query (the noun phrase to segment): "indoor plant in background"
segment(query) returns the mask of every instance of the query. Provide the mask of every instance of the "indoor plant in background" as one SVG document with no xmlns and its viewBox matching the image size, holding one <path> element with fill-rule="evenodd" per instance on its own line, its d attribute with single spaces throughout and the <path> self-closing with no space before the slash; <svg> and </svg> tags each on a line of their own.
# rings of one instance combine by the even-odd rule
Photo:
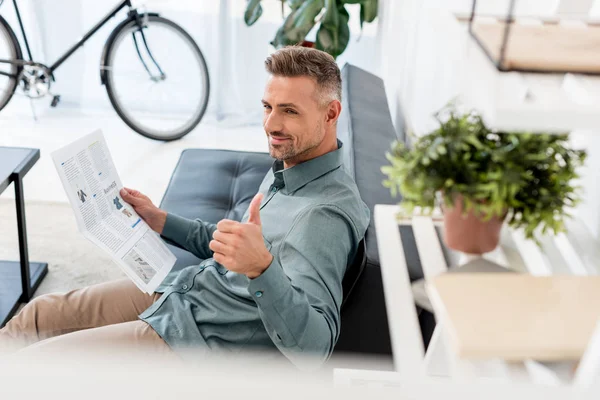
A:
<svg viewBox="0 0 600 400">
<path fill-rule="evenodd" d="M 573 182 L 578 177 L 577 169 L 585 161 L 586 151 L 571 149 L 567 134 L 556 135 L 541 133 L 516 132 L 502 133 L 488 129 L 480 116 L 473 112 L 460 114 L 451 106 L 436 115 L 440 127 L 427 135 L 417 138 L 410 148 L 399 142 L 394 143 L 387 157 L 391 164 L 381 168 L 387 178 L 383 184 L 391 189 L 392 195 L 402 194 L 400 205 L 403 212 L 411 214 L 418 208 L 422 213 L 430 213 L 439 203 L 444 214 L 444 240 L 449 247 L 464 253 L 481 254 L 491 251 L 497 246 L 503 221 L 507 219 L 510 227 L 523 229 L 526 237 L 539 243 L 538 233 L 564 231 L 564 222 L 571 208 L 580 201 L 579 189 Z"/>
<path fill-rule="evenodd" d="M 360 6 L 360 24 L 373 22 L 377 16 L 378 6 L 378 0 L 281 0 L 283 14 L 284 4 L 288 5 L 291 11 L 284 20 L 282 25 L 278 30 L 271 44 L 276 48 L 292 45 L 300 44 L 313 46 L 330 54 L 335 58 L 344 52 L 350 39 L 349 14 L 346 8 L 347 5 L 356 4 Z M 249 0 L 244 15 L 244 22 L 249 26 L 253 25 L 262 15 L 262 10 L 261 0 Z M 320 24 L 316 36 L 316 42 L 313 44 L 305 39 L 308 34 L 317 24 Z"/>
</svg>

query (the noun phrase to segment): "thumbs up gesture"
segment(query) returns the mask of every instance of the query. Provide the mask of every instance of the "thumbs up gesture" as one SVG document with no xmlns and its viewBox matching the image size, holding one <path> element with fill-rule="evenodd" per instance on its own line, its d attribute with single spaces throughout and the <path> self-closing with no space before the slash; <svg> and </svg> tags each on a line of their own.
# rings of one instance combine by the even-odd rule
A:
<svg viewBox="0 0 600 400">
<path fill-rule="evenodd" d="M 226 268 L 231 271 L 246 275 L 251 279 L 255 278 L 262 274 L 272 262 L 273 257 L 264 244 L 260 214 L 260 206 L 263 196 L 262 194 L 257 194 L 253 199 L 249 207 L 249 217 L 246 223 L 229 220 L 221 220 L 217 225 L 217 229 L 213 235 L 213 239 L 208 246 L 214 253 L 214 259 Z"/>
</svg>

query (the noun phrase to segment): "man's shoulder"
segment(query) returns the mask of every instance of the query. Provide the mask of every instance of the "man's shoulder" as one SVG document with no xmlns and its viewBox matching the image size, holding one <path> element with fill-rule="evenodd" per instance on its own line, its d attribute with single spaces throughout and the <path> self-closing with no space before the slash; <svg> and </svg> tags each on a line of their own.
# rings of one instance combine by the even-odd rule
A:
<svg viewBox="0 0 600 400">
<path fill-rule="evenodd" d="M 338 168 L 330 173 L 318 182 L 314 182 L 316 190 L 312 191 L 312 202 L 306 207 L 305 211 L 309 210 L 316 211 L 321 210 L 336 214 L 352 223 L 360 235 L 363 235 L 369 223 L 370 217 L 370 213 L 368 208 L 361 198 L 358 188 L 353 178 L 342 168 Z"/>
</svg>

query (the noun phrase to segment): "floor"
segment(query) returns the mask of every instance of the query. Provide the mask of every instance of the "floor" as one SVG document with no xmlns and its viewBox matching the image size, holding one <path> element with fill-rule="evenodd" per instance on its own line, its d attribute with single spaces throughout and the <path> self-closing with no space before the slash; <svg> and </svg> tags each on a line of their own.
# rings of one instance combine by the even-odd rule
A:
<svg viewBox="0 0 600 400">
<path fill-rule="evenodd" d="M 41 149 L 41 158 L 25 178 L 25 191 L 26 201 L 39 201 L 68 202 L 51 159 L 51 153 L 82 136 L 99 129 L 103 131 L 122 181 L 125 186 L 137 189 L 148 195 L 154 202 L 159 203 L 182 150 L 189 148 L 214 148 L 247 151 L 267 151 L 267 141 L 259 121 L 249 126 L 247 122 L 229 119 L 219 122 L 207 115 L 196 129 L 180 140 L 167 143 L 150 140 L 134 132 L 121 121 L 113 110 L 81 110 L 60 105 L 56 108 L 50 108 L 48 99 L 37 100 L 34 106 L 37 121 L 33 116 L 32 109 L 27 99 L 14 97 L 11 102 L 0 114 L 0 146 L 28 147 Z M 7 190 L 0 198 L 9 198 L 14 197 L 13 191 Z"/>
<path fill-rule="evenodd" d="M 49 267 L 49 272 L 35 293 L 36 297 L 48 293 L 65 292 L 91 285 L 125 277 L 117 264 L 112 261 L 110 256 L 85 238 L 78 230 L 73 211 L 68 203 L 45 202 L 34 200 L 27 203 L 26 210 L 27 218 L 29 258 L 32 262 L 38 261 L 48 263 Z M 9 199 L 0 198 L 0 260 L 19 260 L 17 229 L 15 209 L 13 201 Z M 0 276 L 4 273 L 0 270 Z"/>
</svg>

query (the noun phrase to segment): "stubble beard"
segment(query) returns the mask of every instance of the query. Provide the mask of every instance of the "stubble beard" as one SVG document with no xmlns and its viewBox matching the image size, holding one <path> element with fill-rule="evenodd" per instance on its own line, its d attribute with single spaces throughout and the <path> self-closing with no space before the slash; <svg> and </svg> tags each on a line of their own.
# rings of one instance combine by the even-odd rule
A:
<svg viewBox="0 0 600 400">
<path fill-rule="evenodd" d="M 300 149 L 296 148 L 294 143 L 291 138 L 288 143 L 276 145 L 269 144 L 269 152 L 272 157 L 280 161 L 289 161 L 296 160 L 300 158 L 307 153 L 311 151 L 315 148 L 319 146 L 323 139 L 320 135 L 316 135 L 314 141 L 307 144 L 304 148 Z M 322 129 L 320 125 L 316 128 L 316 132 L 318 132 Z"/>
</svg>

